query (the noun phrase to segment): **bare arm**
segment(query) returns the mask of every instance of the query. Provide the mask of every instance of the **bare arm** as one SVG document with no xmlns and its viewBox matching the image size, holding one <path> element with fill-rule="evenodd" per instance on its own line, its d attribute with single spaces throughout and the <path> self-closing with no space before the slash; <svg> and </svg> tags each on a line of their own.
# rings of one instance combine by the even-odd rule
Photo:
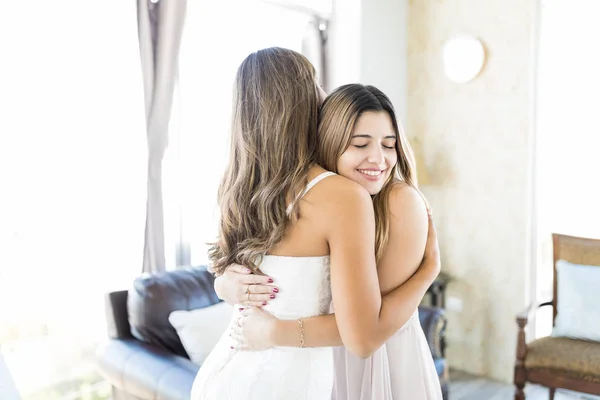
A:
<svg viewBox="0 0 600 400">
<path fill-rule="evenodd" d="M 345 334 L 344 343 L 349 349 L 360 356 L 366 357 L 378 348 L 407 321 L 416 309 L 426 291 L 439 272 L 440 263 L 435 230 L 430 221 L 427 251 L 423 254 L 427 232 L 427 220 L 424 202 L 416 191 L 405 187 L 401 191 L 396 190 L 391 202 L 392 219 L 390 229 L 390 241 L 379 267 L 381 273 L 386 275 L 397 286 L 411 276 L 421 262 L 421 267 L 408 281 L 387 295 L 382 300 L 377 282 L 369 284 L 369 277 L 354 260 L 362 259 L 367 262 L 364 253 L 356 252 L 358 239 L 363 242 L 370 240 L 363 232 L 374 232 L 374 226 L 369 231 L 364 227 L 358 229 L 361 233 L 357 239 L 355 229 L 360 226 L 361 220 L 357 224 L 350 218 L 337 220 L 344 234 L 355 235 L 353 240 L 346 240 L 340 248 L 339 265 L 356 263 L 354 270 L 350 269 L 351 274 L 344 276 L 347 271 L 341 270 L 342 282 L 338 286 L 346 301 L 333 300 L 336 305 L 336 316 L 332 315 L 309 318 L 303 321 L 305 346 L 334 346 L 342 344 L 344 326 L 338 329 L 339 323 L 346 324 L 346 329 L 355 331 Z M 277 321 L 264 312 L 251 310 L 243 313 L 254 316 L 244 323 L 244 331 L 254 330 L 255 341 L 260 334 L 261 346 L 298 346 L 300 334 L 298 321 Z M 379 308 L 377 315 L 372 316 L 367 328 L 362 330 L 354 328 L 362 324 L 362 314 L 365 310 L 352 311 L 352 307 L 360 308 L 360 303 L 364 298 Z M 332 282 L 335 286 L 334 255 L 336 250 L 331 247 L 332 261 Z M 340 312 L 350 315 L 352 318 L 340 321 Z M 257 323 L 262 319 L 264 329 L 257 329 Z M 371 271 L 377 280 L 377 275 L 373 266 Z M 264 326 L 269 326 L 268 334 L 265 334 Z M 344 286 L 351 286 L 349 294 Z M 369 205 L 372 210 L 372 204 L 368 197 Z M 355 219 L 362 216 L 355 213 Z M 340 306 L 347 309 L 340 311 Z"/>
<path fill-rule="evenodd" d="M 328 204 L 324 210 L 330 218 L 325 231 L 330 250 L 330 264 L 331 286 L 336 322 L 342 342 L 352 352 L 360 356 L 368 356 L 371 352 L 371 339 L 379 327 L 382 302 L 376 270 L 374 245 L 375 241 L 375 222 L 371 197 L 362 187 L 352 185 L 340 190 L 333 204 Z"/>
<path fill-rule="evenodd" d="M 331 282 L 336 321 L 342 341 L 348 350 L 361 357 L 367 357 L 375 351 L 395 332 L 401 327 L 415 310 L 427 288 L 440 270 L 435 268 L 435 273 L 426 273 L 424 277 L 414 281 L 410 287 L 417 287 L 417 295 L 411 294 L 402 286 L 389 293 L 383 301 L 374 262 L 374 234 L 375 230 L 373 214 L 368 213 L 365 208 L 372 210 L 371 198 L 362 190 L 355 199 L 350 199 L 345 207 L 339 205 L 336 210 L 328 210 L 336 218 L 328 225 L 330 229 L 329 234 Z M 410 253 L 404 261 L 409 268 L 415 268 L 419 261 L 415 261 L 418 253 L 419 260 L 423 258 L 423 248 Z M 395 221 L 395 225 L 402 226 L 403 221 Z M 439 267 L 439 252 L 436 263 Z M 346 193 L 343 198 L 349 198 Z M 411 304 L 405 304 L 409 299 Z"/>
<path fill-rule="evenodd" d="M 396 185 L 390 195 L 390 226 L 389 239 L 382 258 L 378 264 L 379 280 L 383 293 L 389 293 L 384 296 L 381 317 L 383 322 L 382 329 L 377 332 L 378 336 L 374 341 L 384 343 L 394 333 L 404 325 L 417 309 L 428 288 L 439 273 L 440 266 L 436 240 L 434 247 L 436 256 L 432 257 L 426 257 L 426 247 L 428 240 L 428 231 L 435 233 L 435 228 L 428 221 L 428 213 L 426 205 L 420 193 L 414 188 L 404 185 Z M 428 259 L 434 263 L 427 268 L 419 268 L 421 263 Z"/>
<path fill-rule="evenodd" d="M 437 238 L 434 227 L 421 195 L 413 188 L 405 186 L 393 189 L 390 200 L 390 225 L 389 240 L 382 258 L 377 266 L 380 285 L 383 292 L 389 292 L 383 296 L 380 318 L 380 328 L 374 331 L 373 343 L 377 348 L 402 327 L 416 310 L 427 290 L 439 273 L 440 265 Z M 325 347 L 343 345 L 334 315 L 326 315 L 308 318 L 303 321 L 305 345 L 311 347 Z M 297 321 L 278 321 L 273 326 L 272 339 L 275 346 L 297 346 L 299 339 L 299 325 Z"/>
<path fill-rule="evenodd" d="M 314 222 L 314 229 L 320 233 L 329 246 L 330 261 L 331 290 L 337 314 L 326 321 L 328 332 L 333 332 L 333 338 L 336 342 L 336 324 L 341 338 L 346 347 L 357 354 L 362 355 L 370 351 L 370 337 L 378 325 L 382 302 L 376 269 L 374 252 L 375 232 L 375 222 L 372 201 L 367 191 L 359 185 L 344 178 L 333 178 L 327 181 L 332 183 L 321 194 L 321 201 L 311 217 Z M 251 308 L 241 312 L 246 316 L 234 330 L 233 335 L 241 344 L 242 349 L 247 342 L 250 348 L 256 349 L 268 347 L 268 342 L 276 339 L 273 331 L 262 330 L 256 320 L 276 321 L 273 317 L 264 311 Z M 307 326 L 308 335 L 312 335 L 322 330 Z M 321 340 L 330 336 L 320 336 L 313 339 L 305 338 L 311 342 Z M 288 323 L 284 325 L 292 329 L 292 324 Z"/>
</svg>

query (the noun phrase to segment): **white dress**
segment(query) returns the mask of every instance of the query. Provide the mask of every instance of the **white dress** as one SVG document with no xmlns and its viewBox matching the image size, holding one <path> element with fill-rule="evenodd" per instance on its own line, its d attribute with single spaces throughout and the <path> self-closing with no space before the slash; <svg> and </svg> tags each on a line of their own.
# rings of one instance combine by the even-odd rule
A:
<svg viewBox="0 0 600 400">
<path fill-rule="evenodd" d="M 333 348 L 323 348 L 277 347 L 262 351 L 240 351 L 231 349 L 232 342 L 228 328 L 213 350 L 202 365 L 194 382 L 191 396 L 191 400 L 330 400 L 333 386 Z M 329 313 L 331 304 L 331 294 L 329 268 L 329 256 L 315 257 L 291 257 L 266 255 L 260 266 L 260 270 L 274 279 L 280 291 L 275 299 L 263 308 L 277 318 L 293 320 Z M 333 173 L 325 173 L 312 180 L 299 197 L 303 195 L 319 181 Z M 239 314 L 234 312 L 230 325 L 236 323 Z"/>
</svg>

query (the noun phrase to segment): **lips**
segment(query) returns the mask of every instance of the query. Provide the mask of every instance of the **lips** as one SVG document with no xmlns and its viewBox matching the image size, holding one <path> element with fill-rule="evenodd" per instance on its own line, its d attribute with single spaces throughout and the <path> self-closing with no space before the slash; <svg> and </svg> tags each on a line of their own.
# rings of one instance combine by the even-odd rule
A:
<svg viewBox="0 0 600 400">
<path fill-rule="evenodd" d="M 357 170 L 361 175 L 361 176 L 370 181 L 377 181 L 382 177 L 384 176 L 385 170 L 363 169 L 357 169 Z"/>
<path fill-rule="evenodd" d="M 373 176 L 377 176 L 381 175 L 384 171 L 382 170 L 364 169 L 358 169 L 358 173 L 359 172 L 366 175 Z"/>
</svg>

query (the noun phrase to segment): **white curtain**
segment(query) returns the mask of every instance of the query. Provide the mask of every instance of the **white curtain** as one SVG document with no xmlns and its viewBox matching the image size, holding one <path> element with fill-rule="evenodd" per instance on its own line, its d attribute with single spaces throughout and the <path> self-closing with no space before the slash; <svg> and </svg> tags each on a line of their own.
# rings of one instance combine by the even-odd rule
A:
<svg viewBox="0 0 600 400">
<path fill-rule="evenodd" d="M 600 48 L 598 41 L 600 30 L 598 19 L 600 12 L 600 2 L 593 0 L 579 0 L 567 1 L 547 0 L 542 2 L 540 21 L 539 61 L 538 68 L 536 153 L 537 159 L 536 184 L 536 206 L 538 226 L 538 259 L 537 278 L 538 298 L 545 300 L 551 299 L 553 274 L 551 233 L 555 232 L 584 237 L 600 238 L 600 188 L 598 176 L 600 169 L 600 121 L 598 117 L 600 86 Z M 550 332 L 551 326 L 549 312 L 538 318 L 536 334 L 542 336 Z"/>
<path fill-rule="evenodd" d="M 305 29 L 305 33 L 303 38 L 301 51 L 311 62 L 314 66 L 317 74 L 317 77 L 322 88 L 328 92 L 330 88 L 327 76 L 328 65 L 327 64 L 328 59 L 327 44 L 327 21 L 314 16 L 309 21 Z"/>
<path fill-rule="evenodd" d="M 137 0 L 138 11 L 137 18 L 141 64 L 144 86 L 144 99 L 146 115 L 146 130 L 148 150 L 148 158 L 146 214 L 144 242 L 143 272 L 153 273 L 165 271 L 165 251 L 163 194 L 162 184 L 163 158 L 168 145 L 169 132 L 174 90 L 177 78 L 180 45 L 186 10 L 187 0 L 150 2 L 150 0 Z"/>
</svg>

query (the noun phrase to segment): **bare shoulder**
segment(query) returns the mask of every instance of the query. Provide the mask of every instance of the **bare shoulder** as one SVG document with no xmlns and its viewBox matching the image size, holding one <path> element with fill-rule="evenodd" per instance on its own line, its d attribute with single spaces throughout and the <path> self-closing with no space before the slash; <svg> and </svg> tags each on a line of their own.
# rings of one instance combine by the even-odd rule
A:
<svg viewBox="0 0 600 400">
<path fill-rule="evenodd" d="M 351 206 L 366 205 L 370 208 L 372 208 L 372 200 L 366 189 L 359 184 L 349 179 L 338 175 L 334 175 L 323 181 L 325 183 L 322 188 L 322 193 L 325 205 L 337 208 L 342 207 L 346 205 Z"/>
<path fill-rule="evenodd" d="M 362 197 L 369 197 L 367 190 L 357 183 L 349 179 L 342 176 L 335 174 L 323 181 L 327 183 L 324 185 L 324 189 L 330 193 L 328 194 L 340 196 L 345 195 L 352 195 Z"/>
<path fill-rule="evenodd" d="M 402 219 L 409 217 L 420 219 L 427 221 L 427 204 L 423 195 L 415 188 L 404 183 L 395 183 L 389 194 L 389 205 L 391 216 Z"/>
<path fill-rule="evenodd" d="M 308 201 L 315 205 L 314 209 L 323 222 L 329 222 L 337 219 L 344 220 L 352 216 L 357 217 L 362 215 L 369 216 L 373 213 L 373 205 L 371 197 L 365 188 L 353 181 L 339 175 L 335 175 L 327 177 L 317 184 L 313 189 L 314 194 Z"/>
</svg>

